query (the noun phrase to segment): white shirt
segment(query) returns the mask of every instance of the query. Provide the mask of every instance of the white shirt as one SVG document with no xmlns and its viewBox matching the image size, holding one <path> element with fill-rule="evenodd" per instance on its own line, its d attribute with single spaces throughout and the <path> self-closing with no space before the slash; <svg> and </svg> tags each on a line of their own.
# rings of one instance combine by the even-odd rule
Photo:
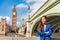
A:
<svg viewBox="0 0 60 40">
<path fill-rule="evenodd" d="M 44 31 L 46 30 L 46 26 L 45 24 Z"/>
</svg>

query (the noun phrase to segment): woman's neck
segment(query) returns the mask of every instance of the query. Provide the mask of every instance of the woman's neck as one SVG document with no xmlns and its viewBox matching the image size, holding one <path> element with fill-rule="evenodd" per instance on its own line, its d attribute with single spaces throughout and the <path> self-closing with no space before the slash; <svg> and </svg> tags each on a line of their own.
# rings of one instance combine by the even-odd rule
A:
<svg viewBox="0 0 60 40">
<path fill-rule="evenodd" d="M 42 25 L 45 27 L 46 27 L 46 24 Z"/>
</svg>

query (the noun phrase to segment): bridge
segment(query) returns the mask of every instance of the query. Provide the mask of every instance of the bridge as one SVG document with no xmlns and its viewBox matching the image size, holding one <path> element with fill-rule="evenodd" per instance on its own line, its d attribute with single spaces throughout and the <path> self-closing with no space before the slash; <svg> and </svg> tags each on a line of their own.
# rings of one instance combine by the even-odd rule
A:
<svg viewBox="0 0 60 40">
<path fill-rule="evenodd" d="M 31 26 L 30 35 L 33 36 L 33 35 L 37 36 L 36 32 L 35 31 L 36 28 L 41 17 L 45 15 L 46 16 L 48 17 L 48 23 L 51 23 L 52 24 L 53 34 L 52 36 L 56 37 L 53 35 L 57 34 L 56 35 L 56 36 L 59 35 L 60 35 L 59 32 L 60 34 L 60 8 L 59 10 L 60 6 L 60 0 L 46 0 L 48 1 L 44 3 L 36 12 L 32 15 L 30 21 L 31 19 Z M 59 37 L 60 37 L 60 36 L 59 36 Z"/>
</svg>

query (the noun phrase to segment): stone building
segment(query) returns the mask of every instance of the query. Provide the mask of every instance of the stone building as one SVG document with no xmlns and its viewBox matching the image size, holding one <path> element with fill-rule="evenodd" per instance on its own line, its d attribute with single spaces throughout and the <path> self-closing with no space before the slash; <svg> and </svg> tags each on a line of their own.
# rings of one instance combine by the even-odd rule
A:
<svg viewBox="0 0 60 40">
<path fill-rule="evenodd" d="M 7 31 L 6 27 L 8 26 L 6 26 L 7 22 L 6 24 L 6 18 L 1 18 L 0 25 L 0 34 L 5 34 Z"/>
</svg>

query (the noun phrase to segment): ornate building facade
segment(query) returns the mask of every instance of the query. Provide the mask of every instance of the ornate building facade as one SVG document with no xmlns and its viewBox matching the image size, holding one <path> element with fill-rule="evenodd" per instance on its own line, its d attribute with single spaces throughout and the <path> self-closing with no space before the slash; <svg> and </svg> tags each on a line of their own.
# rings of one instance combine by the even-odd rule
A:
<svg viewBox="0 0 60 40">
<path fill-rule="evenodd" d="M 7 31 L 6 27 L 8 26 L 6 26 L 7 22 L 6 24 L 6 18 L 1 18 L 0 25 L 0 34 L 5 34 Z"/>
</svg>

